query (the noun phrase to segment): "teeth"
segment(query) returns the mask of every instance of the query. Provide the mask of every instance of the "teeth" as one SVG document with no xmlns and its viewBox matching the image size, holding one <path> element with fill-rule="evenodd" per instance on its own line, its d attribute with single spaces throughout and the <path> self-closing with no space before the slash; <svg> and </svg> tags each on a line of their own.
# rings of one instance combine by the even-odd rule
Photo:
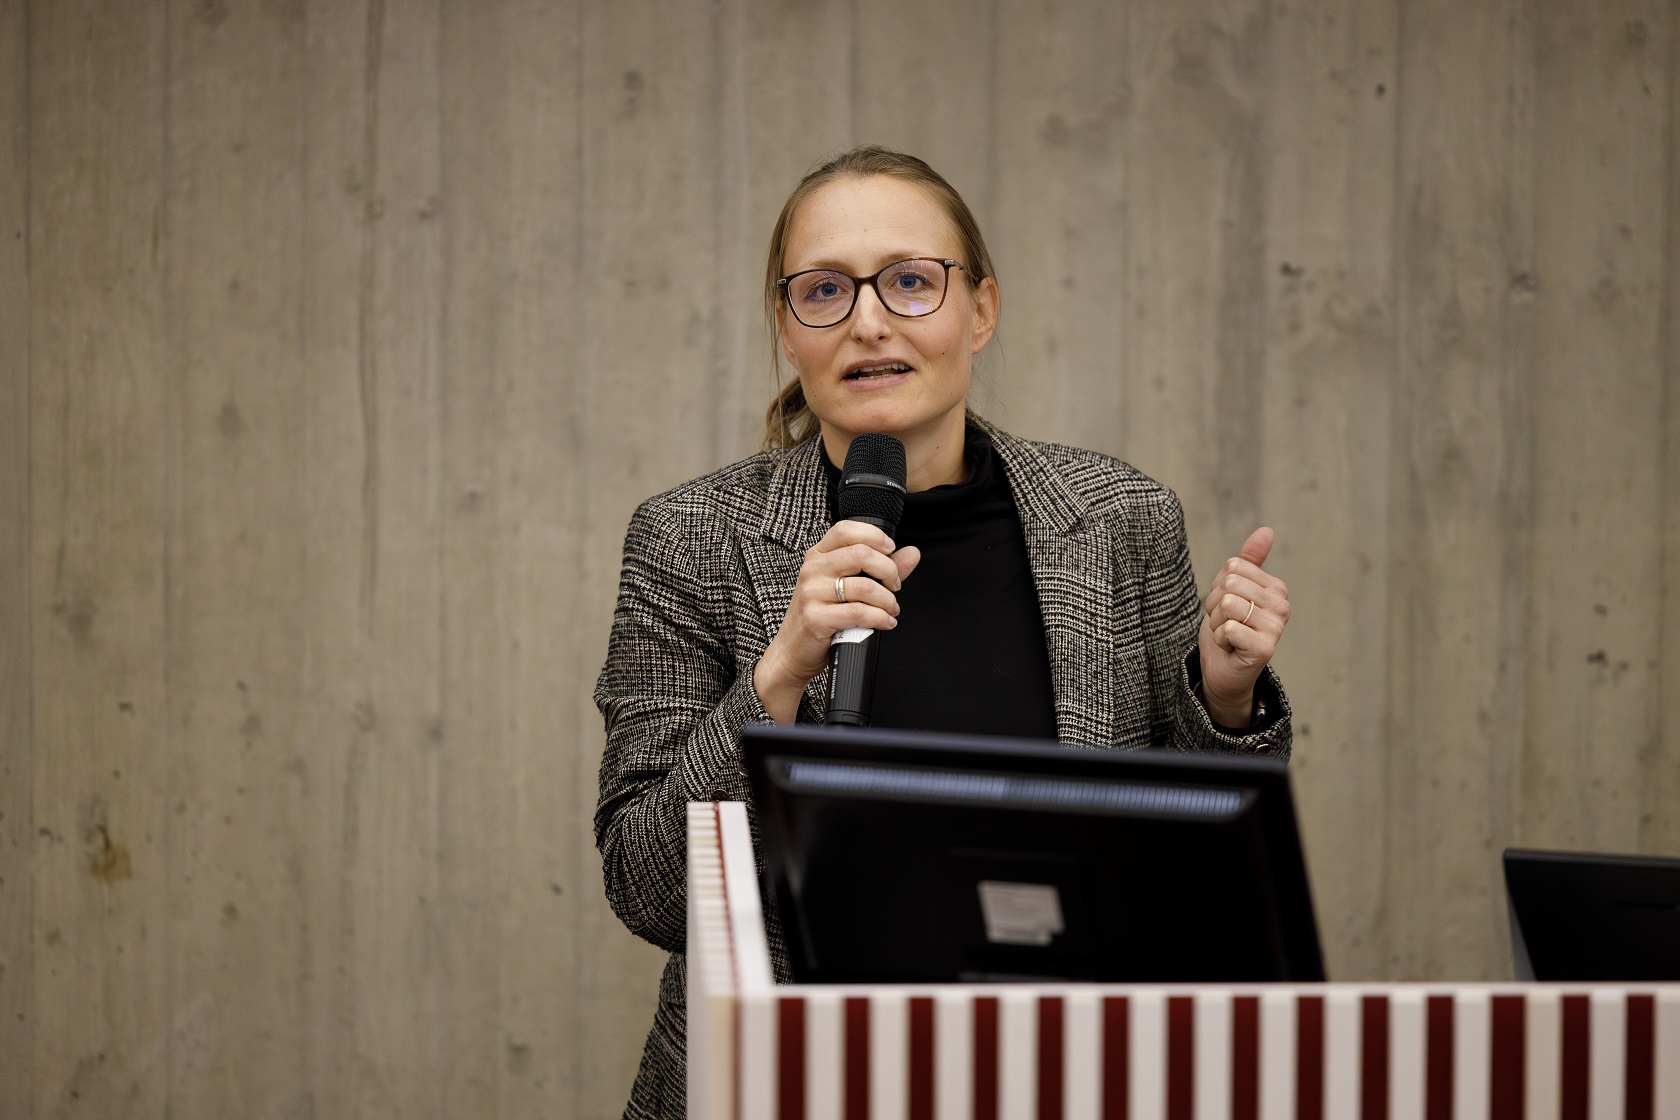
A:
<svg viewBox="0 0 1680 1120">
<path fill-rule="evenodd" d="M 891 372 L 908 372 L 910 367 L 902 363 L 889 363 L 876 366 L 864 367 L 854 371 L 851 376 L 856 377 L 866 377 Z"/>
</svg>

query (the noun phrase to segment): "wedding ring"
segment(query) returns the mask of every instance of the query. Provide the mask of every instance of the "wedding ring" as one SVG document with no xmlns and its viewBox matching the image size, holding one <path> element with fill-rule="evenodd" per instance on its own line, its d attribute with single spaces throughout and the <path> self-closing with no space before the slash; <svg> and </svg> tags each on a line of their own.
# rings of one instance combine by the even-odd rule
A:
<svg viewBox="0 0 1680 1120">
<path fill-rule="evenodd" d="M 844 590 L 844 576 L 836 576 L 834 582 L 834 587 L 836 602 L 842 604 L 848 602 Z"/>
<path fill-rule="evenodd" d="M 1242 624 L 1247 624 L 1255 609 L 1255 604 L 1253 600 L 1250 600 L 1250 606 L 1249 610 L 1241 621 Z"/>
</svg>

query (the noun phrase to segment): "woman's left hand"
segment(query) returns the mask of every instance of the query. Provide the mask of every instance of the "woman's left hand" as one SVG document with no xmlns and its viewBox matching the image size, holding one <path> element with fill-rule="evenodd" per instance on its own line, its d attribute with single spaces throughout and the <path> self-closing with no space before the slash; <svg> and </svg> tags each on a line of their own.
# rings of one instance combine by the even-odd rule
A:
<svg viewBox="0 0 1680 1120">
<path fill-rule="evenodd" d="M 1244 728 L 1251 724 L 1255 683 L 1275 652 L 1291 613 L 1287 587 L 1282 580 L 1261 570 L 1274 542 L 1273 530 L 1263 526 L 1251 534 L 1236 557 L 1229 559 L 1222 567 L 1205 602 L 1198 642 L 1204 702 L 1214 722 L 1226 728 Z"/>
</svg>

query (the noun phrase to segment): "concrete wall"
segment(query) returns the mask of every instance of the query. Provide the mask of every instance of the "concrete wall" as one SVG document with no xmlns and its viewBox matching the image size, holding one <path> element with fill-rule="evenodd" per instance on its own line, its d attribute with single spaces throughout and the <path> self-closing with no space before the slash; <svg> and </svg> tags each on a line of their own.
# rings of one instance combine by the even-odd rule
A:
<svg viewBox="0 0 1680 1120">
<path fill-rule="evenodd" d="M 1003 331 L 983 361 L 977 405 L 1009 429 L 1120 453 L 1182 494 L 1203 576 L 1264 521 L 1298 609 L 1278 662 L 1298 711 L 1296 779 L 1331 972 L 1341 978 L 1507 976 L 1499 850 L 1510 843 L 1680 853 L 1680 316 L 1680 18 L 1668 0 L 1074 0 L 1010 3 L 291 0 L 0 0 L 0 1095 L 7 1117 L 611 1117 L 621 1107 L 648 1021 L 660 955 L 623 932 L 604 906 L 589 827 L 601 730 L 588 694 L 604 650 L 623 525 L 640 498 L 751 451 L 772 381 L 757 292 L 770 221 L 797 176 L 826 150 L 870 139 L 922 153 L 969 197 L 992 241 L 1004 295 Z"/>
</svg>

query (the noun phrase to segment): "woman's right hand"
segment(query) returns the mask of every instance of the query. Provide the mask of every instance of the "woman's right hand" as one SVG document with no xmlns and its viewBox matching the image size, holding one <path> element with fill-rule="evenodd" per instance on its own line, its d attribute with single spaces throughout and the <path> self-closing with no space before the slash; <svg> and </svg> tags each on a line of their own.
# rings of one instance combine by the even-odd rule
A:
<svg viewBox="0 0 1680 1120">
<path fill-rule="evenodd" d="M 920 551 L 912 545 L 898 550 L 881 529 L 857 521 L 837 521 L 820 541 L 806 552 L 783 623 L 753 671 L 753 686 L 767 713 L 779 723 L 794 721 L 800 698 L 810 681 L 827 666 L 831 639 L 838 630 L 857 627 L 881 630 L 895 628 L 899 609 L 895 594 L 920 560 Z M 842 578 L 846 602 L 839 602 L 835 592 L 837 578 Z"/>
</svg>

